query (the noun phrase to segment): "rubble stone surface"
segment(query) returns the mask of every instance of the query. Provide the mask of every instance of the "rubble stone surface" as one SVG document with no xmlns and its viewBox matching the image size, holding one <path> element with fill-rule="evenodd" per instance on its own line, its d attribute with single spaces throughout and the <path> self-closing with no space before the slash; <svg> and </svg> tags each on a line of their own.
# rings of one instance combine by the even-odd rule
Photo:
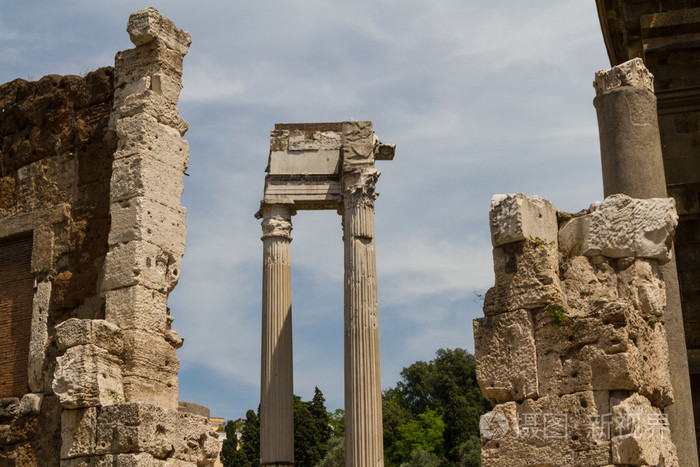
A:
<svg viewBox="0 0 700 467">
<path fill-rule="evenodd" d="M 609 466 L 613 465 L 658 466 L 679 465 L 663 410 L 675 402 L 670 379 L 664 313 L 667 304 L 660 264 L 668 261 L 677 217 L 672 199 L 639 200 L 616 194 L 576 215 L 560 215 L 562 226 L 556 226 L 557 212 L 532 216 L 523 206 L 552 206 L 539 198 L 530 201 L 522 195 L 495 195 L 490 214 L 494 252 L 495 286 L 486 293 L 483 318 L 474 320 L 475 351 L 477 379 L 485 396 L 495 405 L 493 411 L 482 416 L 482 466 Z M 558 232 L 558 240 L 548 242 L 531 232 Z"/>
</svg>

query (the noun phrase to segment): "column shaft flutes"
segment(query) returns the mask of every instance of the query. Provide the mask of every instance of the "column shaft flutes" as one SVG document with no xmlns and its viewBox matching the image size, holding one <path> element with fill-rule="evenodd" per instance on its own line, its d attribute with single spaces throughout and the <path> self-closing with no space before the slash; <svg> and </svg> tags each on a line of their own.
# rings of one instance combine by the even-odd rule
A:
<svg viewBox="0 0 700 467">
<path fill-rule="evenodd" d="M 290 250 L 293 208 L 287 205 L 262 206 L 263 276 L 262 332 L 260 427 L 260 465 L 291 465 L 294 461 L 293 382 L 293 365 Z"/>
<path fill-rule="evenodd" d="M 373 169 L 364 169 L 358 173 L 345 175 L 343 216 L 345 257 L 344 301 L 345 305 L 345 378 L 346 432 L 346 466 L 372 466 L 383 465 L 383 441 L 381 399 L 379 333 L 378 326 L 376 261 L 374 237 L 374 186 L 379 173 Z"/>
</svg>

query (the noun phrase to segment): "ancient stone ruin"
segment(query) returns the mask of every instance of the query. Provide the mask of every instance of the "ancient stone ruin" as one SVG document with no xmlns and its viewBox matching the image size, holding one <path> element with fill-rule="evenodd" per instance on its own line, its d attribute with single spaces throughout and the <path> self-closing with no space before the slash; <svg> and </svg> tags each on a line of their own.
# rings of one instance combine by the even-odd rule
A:
<svg viewBox="0 0 700 467">
<path fill-rule="evenodd" d="M 373 131 L 371 122 L 348 121 L 336 123 L 298 124 L 277 124 L 272 132 L 264 195 L 257 217 L 262 218 L 263 242 L 263 295 L 260 424 L 260 465 L 284 466 L 294 464 L 293 379 L 290 250 L 292 224 L 290 219 L 300 209 L 332 209 L 341 213 L 345 254 L 344 308 L 345 324 L 345 420 L 346 465 L 383 465 L 383 451 L 376 262 L 374 240 L 374 215 L 375 185 L 380 174 L 375 168 L 375 160 L 393 160 L 395 145 L 381 144 Z"/>
<path fill-rule="evenodd" d="M 482 465 L 598 465 L 696 465 L 692 443 L 692 417 L 687 400 L 690 393 L 676 267 L 673 255 L 673 238 L 678 222 L 674 199 L 667 198 L 652 76 L 639 58 L 595 74 L 596 106 L 599 123 L 605 200 L 576 215 L 559 212 L 546 200 L 518 195 L 495 195 L 490 214 L 496 284 L 487 294 L 484 306 L 485 317 L 474 321 L 477 378 L 485 396 L 494 404 L 494 410 L 482 417 Z"/>
<path fill-rule="evenodd" d="M 136 48 L 116 54 L 115 68 L 103 68 L 84 76 L 48 76 L 36 82 L 15 80 L 0 87 L 0 344 L 0 464 L 82 466 L 105 465 L 209 465 L 215 460 L 220 446 L 205 417 L 178 411 L 177 350 L 184 342 L 172 329 L 166 298 L 177 283 L 185 244 L 185 209 L 181 206 L 182 178 L 188 162 L 188 144 L 182 138 L 188 127 L 176 108 L 181 86 L 182 65 L 191 37 L 151 7 L 132 14 L 126 27 Z"/>
<path fill-rule="evenodd" d="M 490 215 L 496 285 L 487 293 L 484 306 L 485 317 L 474 321 L 477 376 L 484 395 L 496 407 L 482 418 L 482 466 L 523 465 L 562 466 L 653 465 L 678 465 L 669 427 L 662 410 L 674 402 L 670 381 L 664 317 L 667 296 L 659 265 L 668 262 L 677 220 L 673 200 L 667 198 L 642 200 L 616 194 L 575 215 L 558 211 L 550 202 L 538 197 L 528 198 L 521 194 L 493 196 Z"/>
</svg>

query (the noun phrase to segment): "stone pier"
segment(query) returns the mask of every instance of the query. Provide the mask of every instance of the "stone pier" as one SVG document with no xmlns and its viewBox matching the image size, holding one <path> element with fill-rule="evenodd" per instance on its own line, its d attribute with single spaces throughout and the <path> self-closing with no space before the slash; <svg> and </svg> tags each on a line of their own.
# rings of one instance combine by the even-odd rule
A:
<svg viewBox="0 0 700 467">
<path fill-rule="evenodd" d="M 490 215 L 496 285 L 486 293 L 483 318 L 474 320 L 476 372 L 480 388 L 495 409 L 481 417 L 482 466 L 667 466 L 680 466 L 664 410 L 674 403 L 674 392 L 669 374 L 666 318 L 668 310 L 661 266 L 669 262 L 677 217 L 672 198 L 634 199 L 624 195 L 613 195 L 574 215 L 560 211 L 543 198 L 515 194 L 493 196 Z"/>
<path fill-rule="evenodd" d="M 261 389 L 260 420 L 261 424 L 260 447 L 260 465 L 282 466 L 294 464 L 294 452 L 293 437 L 294 431 L 293 408 L 293 362 L 291 296 L 291 273 L 290 250 L 292 224 L 290 219 L 295 212 L 291 205 L 279 204 L 261 207 L 263 237 L 263 305 L 262 328 Z"/>
<path fill-rule="evenodd" d="M 620 193 L 637 198 L 654 198 L 667 196 L 666 182 L 658 122 L 656 98 L 654 94 L 654 78 L 639 57 L 609 69 L 596 72 L 594 84 L 596 95 L 594 102 L 599 124 L 604 196 Z M 697 465 L 697 457 L 693 448 L 695 441 L 693 407 L 677 269 L 675 257 L 671 257 L 670 261 L 660 266 L 665 283 L 667 305 L 665 315 L 666 336 L 668 343 L 671 381 L 676 397 L 676 403 L 666 409 L 674 441 L 679 448 L 679 457 L 683 465 Z"/>
<path fill-rule="evenodd" d="M 330 209 L 341 213 L 345 251 L 345 285 L 344 289 L 345 343 L 346 465 L 358 466 L 383 465 L 383 448 L 376 265 L 374 235 L 374 215 L 375 185 L 380 174 L 375 168 L 375 160 L 393 160 L 394 145 L 381 144 L 374 133 L 371 122 L 348 121 L 336 123 L 298 124 L 277 124 L 272 132 L 264 198 L 256 216 L 263 219 L 264 245 L 262 378 L 261 401 L 261 465 L 288 465 L 293 463 L 291 295 L 289 256 L 291 217 L 298 210 Z"/>
</svg>

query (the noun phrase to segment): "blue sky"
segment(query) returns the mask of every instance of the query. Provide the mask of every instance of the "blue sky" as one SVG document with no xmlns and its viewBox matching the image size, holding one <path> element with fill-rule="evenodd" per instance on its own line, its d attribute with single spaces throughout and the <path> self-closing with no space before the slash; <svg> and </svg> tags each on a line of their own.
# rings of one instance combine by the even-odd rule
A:
<svg viewBox="0 0 700 467">
<path fill-rule="evenodd" d="M 472 319 L 482 315 L 478 295 L 493 284 L 487 208 L 492 194 L 522 192 L 547 198 L 562 210 L 577 211 L 602 198 L 599 151 L 592 85 L 594 71 L 609 67 L 593 0 L 505 1 L 447 0 L 430 2 L 413 0 L 198 2 L 176 0 L 144 2 L 59 1 L 0 1 L 0 83 L 17 78 L 37 79 L 47 74 L 80 74 L 112 63 L 115 52 L 132 47 L 125 29 L 130 12 L 152 5 L 192 34 L 193 42 L 186 59 L 179 113 L 189 122 L 190 162 L 182 203 L 187 207 L 188 244 L 179 285 L 169 298 L 176 331 L 186 339 L 180 355 L 180 398 L 210 406 L 213 415 L 236 419 L 259 401 L 262 242 L 259 221 L 252 218 L 261 198 L 271 130 L 276 122 L 371 120 L 381 141 L 397 144 L 395 161 L 379 163 L 376 237 L 383 388 L 395 385 L 401 369 L 417 360 L 430 360 L 439 347 L 473 349 Z M 325 394 L 329 410 L 343 406 L 342 240 L 339 215 L 331 211 L 299 213 L 293 220 L 292 262 L 295 393 L 308 400 L 317 384 Z"/>
</svg>

